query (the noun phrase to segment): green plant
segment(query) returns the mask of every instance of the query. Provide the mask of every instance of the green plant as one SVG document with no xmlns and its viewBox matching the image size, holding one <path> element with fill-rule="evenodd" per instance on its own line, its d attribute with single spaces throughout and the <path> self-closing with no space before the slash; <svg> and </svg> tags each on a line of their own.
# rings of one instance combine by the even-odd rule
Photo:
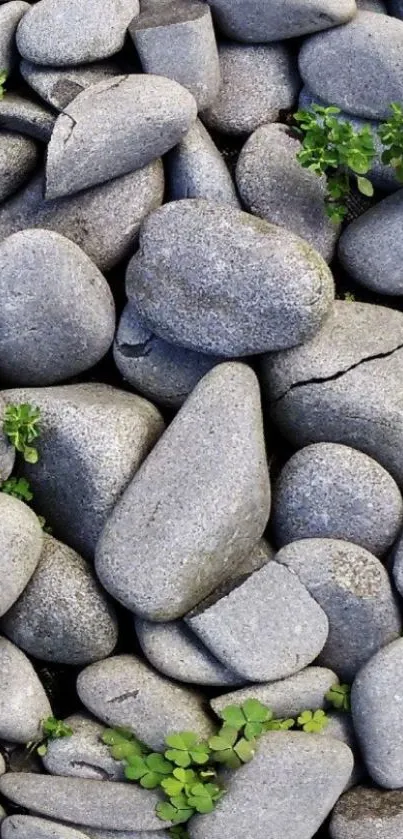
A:
<svg viewBox="0 0 403 839">
<path fill-rule="evenodd" d="M 37 738 L 27 744 L 27 749 L 30 751 L 36 749 L 38 755 L 43 756 L 47 753 L 48 741 L 71 736 L 74 733 L 70 726 L 63 721 L 59 720 L 52 716 L 51 716 L 41 722 L 41 730 Z"/>
<path fill-rule="evenodd" d="M 378 135 L 384 148 L 381 158 L 382 162 L 387 165 L 392 165 L 399 180 L 403 181 L 403 107 L 398 103 L 392 103 L 390 106 L 392 113 L 390 117 L 381 123 L 378 130 Z"/>
<path fill-rule="evenodd" d="M 326 700 L 336 709 L 348 712 L 351 710 L 351 687 L 347 684 L 333 684 L 325 696 Z"/>
<path fill-rule="evenodd" d="M 310 109 L 299 111 L 293 116 L 299 127 L 295 130 L 301 141 L 302 146 L 297 155 L 297 159 L 303 167 L 311 170 L 318 175 L 325 175 L 327 179 L 326 212 L 334 222 L 340 223 L 347 214 L 346 200 L 350 192 L 352 176 L 356 181 L 358 191 L 367 196 L 373 196 L 373 187 L 370 181 L 363 176 L 369 171 L 376 154 L 373 133 L 368 125 L 356 132 L 350 122 L 337 120 L 340 109 L 332 106 L 326 107 L 313 104 Z"/>
<path fill-rule="evenodd" d="M 4 432 L 16 450 L 22 454 L 25 461 L 32 464 L 36 463 L 39 457 L 37 449 L 29 445 L 39 436 L 40 409 L 26 403 L 18 405 L 16 404 L 10 404 L 6 406 L 3 423 L 3 428 Z"/>
<path fill-rule="evenodd" d="M 4 85 L 6 81 L 7 77 L 7 72 L 3 70 L 4 71 L 0 71 L 0 98 L 1 100 L 4 96 L 5 92 Z"/>
<path fill-rule="evenodd" d="M 33 494 L 30 487 L 29 481 L 23 477 L 18 478 L 16 477 L 9 477 L 0 487 L 0 491 L 10 495 L 26 503 L 27 503 L 33 499 Z"/>
<path fill-rule="evenodd" d="M 324 710 L 311 711 L 307 710 L 298 716 L 297 721 L 302 730 L 308 733 L 321 732 L 328 724 L 328 719 Z"/>
</svg>

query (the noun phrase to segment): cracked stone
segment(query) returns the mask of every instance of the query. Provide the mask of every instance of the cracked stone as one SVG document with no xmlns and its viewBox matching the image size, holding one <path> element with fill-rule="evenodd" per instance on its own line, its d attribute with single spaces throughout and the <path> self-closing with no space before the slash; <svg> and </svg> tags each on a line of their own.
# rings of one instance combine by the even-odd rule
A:
<svg viewBox="0 0 403 839">
<path fill-rule="evenodd" d="M 72 736 L 48 741 L 46 756 L 42 756 L 42 762 L 45 768 L 50 774 L 111 781 L 124 781 L 124 768 L 122 762 L 112 759 L 108 746 L 103 743 L 101 738 L 106 726 L 86 715 L 77 713 L 67 717 L 64 721 L 73 731 Z"/>
<path fill-rule="evenodd" d="M 62 68 L 44 67 L 23 59 L 20 63 L 20 73 L 34 91 L 38 93 L 45 102 L 61 112 L 74 98 L 86 88 L 103 80 L 120 74 L 119 66 L 111 61 L 106 61 L 82 66 Z"/>
<path fill-rule="evenodd" d="M 9 129 L 29 136 L 46 143 L 50 140 L 56 120 L 56 114 L 48 108 L 41 104 L 34 102 L 15 93 L 9 92 L 0 101 L 0 125 L 2 129 Z"/>
</svg>

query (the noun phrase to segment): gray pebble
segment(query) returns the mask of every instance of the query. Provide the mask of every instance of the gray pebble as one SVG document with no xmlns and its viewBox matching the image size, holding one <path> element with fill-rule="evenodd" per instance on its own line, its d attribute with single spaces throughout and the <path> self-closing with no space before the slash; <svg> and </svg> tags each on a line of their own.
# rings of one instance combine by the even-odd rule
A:
<svg viewBox="0 0 403 839">
<path fill-rule="evenodd" d="M 333 811 L 330 824 L 330 839 L 377 839 L 400 839 L 403 831 L 403 790 L 383 790 L 369 787 L 359 786 L 346 793 L 338 800 Z"/>
<path fill-rule="evenodd" d="M 6 773 L 6 764 L 3 756 L 0 752 L 0 776 Z M 1 820 L 1 814 L 0 816 L 0 822 Z"/>
<path fill-rule="evenodd" d="M 403 23 L 388 16 L 366 11 L 359 11 L 355 18 L 345 26 L 335 28 L 306 39 L 299 54 L 299 68 L 303 79 L 313 93 L 345 111 L 363 117 L 380 119 L 389 116 L 391 102 L 400 102 L 403 98 Z"/>
<path fill-rule="evenodd" d="M 86 88 L 103 80 L 119 75 L 120 71 L 118 65 L 108 61 L 81 66 L 64 68 L 44 67 L 23 59 L 20 63 L 20 72 L 24 79 L 37 94 L 48 104 L 61 111 L 80 93 Z"/>
<path fill-rule="evenodd" d="M 356 0 L 356 3 L 358 10 L 364 10 L 371 11 L 377 13 L 387 14 L 388 12 L 385 3 L 381 0 Z M 391 1 L 393 4 L 393 0 L 389 0 L 389 4 Z"/>
<path fill-rule="evenodd" d="M 374 460 L 361 452 L 346 446 L 330 443 L 317 443 L 303 448 L 291 457 L 281 471 L 274 488 L 273 502 L 272 525 L 276 542 L 280 547 L 296 540 L 313 537 L 341 539 L 358 544 L 377 556 L 382 556 L 395 540 L 403 522 L 403 503 L 400 491 L 393 478 Z"/>
<path fill-rule="evenodd" d="M 127 830 L 127 831 L 102 830 L 89 827 L 85 827 L 84 830 L 87 837 L 91 839 L 170 839 L 171 834 L 167 831 L 159 829 L 158 830 L 148 831 Z"/>
<path fill-rule="evenodd" d="M 327 711 L 327 724 L 319 733 L 325 737 L 332 737 L 344 743 L 351 749 L 354 759 L 354 764 L 349 778 L 346 783 L 345 790 L 349 789 L 362 781 L 366 774 L 359 752 L 354 730 L 351 714 L 341 711 Z"/>
<path fill-rule="evenodd" d="M 197 815 L 189 824 L 190 839 L 243 839 L 247 836 L 260 837 L 292 837 L 296 839 L 311 839 L 319 828 L 342 792 L 350 776 L 353 765 L 353 755 L 346 745 L 330 737 L 324 738 L 319 735 L 288 731 L 270 733 L 260 741 L 256 755 L 252 761 L 233 773 L 228 791 L 216 809 L 206 818 Z"/>
<path fill-rule="evenodd" d="M 403 697 L 402 691 L 403 671 L 403 638 L 399 638 L 377 652 L 358 673 L 352 688 L 351 701 L 354 726 L 368 772 L 376 783 L 388 789 L 402 788 L 403 784 L 403 728 L 401 708 Z"/>
<path fill-rule="evenodd" d="M 353 17 L 356 11 L 355 0 L 299 0 L 297 6 L 293 0 L 273 0 L 269 3 L 264 0 L 218 0 L 209 0 L 216 21 L 221 31 L 227 36 L 235 40 L 255 43 L 281 40 L 299 36 L 345 23 Z"/>
<path fill-rule="evenodd" d="M 89 63 L 116 54 L 123 46 L 129 22 L 139 13 L 139 0 L 104 0 L 100 14 L 97 0 L 88 0 L 84 3 L 79 0 L 41 0 L 32 7 L 18 28 L 17 37 L 17 46 L 21 56 L 39 65 L 63 66 Z"/>
<path fill-rule="evenodd" d="M 88 835 L 71 827 L 50 820 L 28 815 L 15 814 L 6 818 L 1 827 L 1 839 L 87 839 Z"/>
<path fill-rule="evenodd" d="M 272 710 L 275 717 L 295 717 L 305 710 L 310 709 L 322 709 L 326 707 L 325 695 L 333 685 L 338 683 L 338 678 L 334 672 L 325 668 L 314 666 L 310 666 L 284 679 L 266 684 L 258 684 L 245 687 L 213 698 L 209 703 L 217 715 L 227 706 L 232 704 L 240 705 L 248 699 L 255 698 L 267 706 Z"/>
<path fill-rule="evenodd" d="M 0 347 L 2 375 L 10 385 L 47 385 L 79 374 L 95 365 L 107 352 L 113 340 L 115 325 L 115 307 L 109 286 L 97 267 L 75 243 L 53 231 L 36 229 L 17 232 L 0 243 L 0 296 L 1 300 Z M 66 294 L 70 303 L 66 307 Z"/>
<path fill-rule="evenodd" d="M 124 769 L 121 761 L 114 760 L 107 745 L 102 742 L 102 735 L 105 730 L 105 726 L 85 715 L 77 713 L 68 717 L 64 721 L 73 731 L 73 735 L 48 741 L 46 755 L 41 759 L 47 772 L 54 775 L 77 777 L 110 781 L 117 781 L 124 780 Z"/>
<path fill-rule="evenodd" d="M 17 403 L 26 402 L 37 405 L 41 411 L 40 459 L 34 466 L 24 465 L 24 472 L 31 484 L 37 508 L 54 528 L 61 539 L 89 558 L 93 557 L 96 542 L 104 524 L 116 501 L 163 431 L 164 423 L 158 409 L 142 398 L 103 384 L 90 383 L 51 388 L 9 390 L 5 392 L 6 400 Z"/>
<path fill-rule="evenodd" d="M 161 673 L 173 679 L 183 682 L 203 685 L 220 686 L 243 684 L 244 680 L 229 670 L 219 662 L 191 631 L 183 621 L 174 621 L 167 623 L 153 623 L 136 617 L 135 622 L 135 630 L 142 650 L 148 661 Z"/>
<path fill-rule="evenodd" d="M 243 557 L 250 552 L 264 531 L 270 510 L 270 488 L 263 434 L 259 387 L 255 375 L 245 364 L 229 363 L 216 367 L 201 380 L 118 502 L 106 524 L 97 547 L 96 560 L 97 573 L 104 587 L 119 601 L 144 619 L 166 622 L 182 616 L 235 572 Z"/>
<path fill-rule="evenodd" d="M 123 783 L 105 783 L 104 781 L 28 773 L 8 773 L 0 779 L 0 792 L 16 804 L 29 810 L 33 813 L 75 824 L 80 824 L 108 830 L 156 830 L 161 828 L 161 823 L 154 811 L 159 799 L 157 792 L 142 789 L 139 785 Z"/>
<path fill-rule="evenodd" d="M 4 615 L 16 601 L 28 583 L 37 566 L 40 558 L 43 542 L 43 532 L 37 517 L 33 511 L 23 502 L 5 493 L 0 493 L 0 577 L 1 581 L 0 596 L 0 616 Z"/>
<path fill-rule="evenodd" d="M 182 405 L 201 378 L 224 359 L 221 357 L 199 353 L 168 343 L 154 334 L 139 315 L 133 304 L 128 304 L 123 311 L 115 338 L 114 347 L 114 358 L 116 366 L 124 379 L 146 397 L 162 405 L 173 408 L 178 408 Z"/>
<path fill-rule="evenodd" d="M 15 450 L 3 430 L 4 413 L 6 407 L 6 403 L 0 393 L 0 482 L 3 483 L 11 474 L 14 466 L 15 458 Z"/>
<path fill-rule="evenodd" d="M 22 229 L 38 227 L 53 230 L 69 238 L 85 252 L 102 271 L 109 270 L 124 258 L 133 252 L 137 242 L 140 225 L 144 217 L 162 203 L 164 188 L 164 176 L 161 160 L 156 160 L 143 168 L 75 195 L 51 201 L 44 199 L 45 180 L 43 174 L 38 174 L 26 187 L 0 207 L 0 240 Z M 0 100 L 0 121 L 2 100 Z"/>
<path fill-rule="evenodd" d="M 78 554 L 49 535 L 46 535 L 39 563 L 23 593 L 2 621 L 2 629 L 9 638 L 28 654 L 42 660 L 71 665 L 83 665 L 103 658 L 111 653 L 117 643 L 118 627 L 114 611 L 98 583 L 90 566 Z"/>
<path fill-rule="evenodd" d="M 394 546 L 390 559 L 390 566 L 393 573 L 394 582 L 399 593 L 403 598 L 403 535 L 400 536 Z"/>
<path fill-rule="evenodd" d="M 203 739 L 213 734 L 213 723 L 204 709 L 204 696 L 189 689 L 175 684 L 156 672 L 140 659 L 130 655 L 119 655 L 91 665 L 80 672 L 77 681 L 77 691 L 81 701 L 89 711 L 108 725 L 129 728 L 142 741 L 155 750 L 163 750 L 166 736 L 175 731 L 193 731 Z"/>
<path fill-rule="evenodd" d="M 165 3 L 145 11 L 132 21 L 129 31 L 141 61 L 144 72 L 166 77 L 174 80 L 187 88 L 195 98 L 199 109 L 204 108 L 212 103 L 218 94 L 220 83 L 220 70 L 217 46 L 210 9 L 206 3 L 195 0 L 173 0 L 173 3 Z"/>
<path fill-rule="evenodd" d="M 317 657 L 325 644 L 329 628 L 325 613 L 296 577 L 276 562 L 271 561 L 228 593 L 219 590 L 184 618 L 191 629 L 223 664 L 250 681 L 263 682 L 284 678 L 304 668 Z"/>
<path fill-rule="evenodd" d="M 34 102 L 15 93 L 8 92 L 0 101 L 0 127 L 24 134 L 46 143 L 50 140 L 55 123 L 57 115 L 52 111 L 41 104 Z"/>
<path fill-rule="evenodd" d="M 261 538 L 254 546 L 251 551 L 245 553 L 239 564 L 233 570 L 228 579 L 229 583 L 235 584 L 240 579 L 251 574 L 255 571 L 259 570 L 275 557 L 275 552 L 271 545 L 265 539 Z"/>
<path fill-rule="evenodd" d="M 182 140 L 167 156 L 168 184 L 170 200 L 178 200 L 186 198 L 201 198 L 238 207 L 239 203 L 234 185 L 230 174 L 221 154 L 201 122 L 197 120 Z"/>
<path fill-rule="evenodd" d="M 280 550 L 276 556 L 276 561 L 283 564 L 296 575 L 326 613 L 329 623 L 329 635 L 318 659 L 318 663 L 335 671 L 342 680 L 351 681 L 359 670 L 378 650 L 398 637 L 401 631 L 401 619 L 387 572 L 379 560 L 363 548 L 339 539 L 304 539 L 288 545 Z"/>
<path fill-rule="evenodd" d="M 29 11 L 31 7 L 29 3 L 22 0 L 11 0 L 0 7 L 0 69 L 8 75 L 13 69 L 18 58 L 18 55 L 15 43 L 15 36 L 18 25 L 25 14 Z"/>
<path fill-rule="evenodd" d="M 46 169 L 46 198 L 50 199 L 72 194 L 141 168 L 168 151 L 180 141 L 196 118 L 196 104 L 192 95 L 175 81 L 158 76 L 132 74 L 101 82 L 86 89 L 76 97 L 57 118 L 48 149 Z"/>
<path fill-rule="evenodd" d="M 300 141 L 292 137 L 285 125 L 271 124 L 259 127 L 249 138 L 241 151 L 236 167 L 236 180 L 241 198 L 247 210 L 255 215 L 293 231 L 311 244 L 329 263 L 332 258 L 340 227 L 330 220 L 325 211 L 326 178 L 302 167 L 298 161 L 296 156 L 301 147 Z"/>
<path fill-rule="evenodd" d="M 140 248 L 128 265 L 126 280 L 127 295 L 156 334 L 170 342 L 196 351 L 231 357 L 250 355 L 286 348 L 306 341 L 317 332 L 328 312 L 333 298 L 333 279 L 323 258 L 304 241 L 288 231 L 229 206 L 194 199 L 171 202 L 150 215 L 143 224 L 140 236 Z"/>
<path fill-rule="evenodd" d="M 36 144 L 30 139 L 26 137 L 12 132 L 2 131 L 0 135 L 0 201 L 4 201 L 10 195 L 16 191 L 27 179 L 38 163 L 39 157 Z"/>
<path fill-rule="evenodd" d="M 0 670 L 2 677 L 0 683 L 0 738 L 7 741 L 26 744 L 37 736 L 41 729 L 41 722 L 53 713 L 42 685 L 29 660 L 20 649 L 5 638 L 0 638 Z"/>
<path fill-rule="evenodd" d="M 285 44 L 245 45 L 227 42 L 219 44 L 221 83 L 218 95 L 212 104 L 202 112 L 201 116 L 207 126 L 225 134 L 249 134 L 264 123 L 278 120 L 280 111 L 290 109 L 296 101 L 300 82 L 295 61 Z"/>
</svg>

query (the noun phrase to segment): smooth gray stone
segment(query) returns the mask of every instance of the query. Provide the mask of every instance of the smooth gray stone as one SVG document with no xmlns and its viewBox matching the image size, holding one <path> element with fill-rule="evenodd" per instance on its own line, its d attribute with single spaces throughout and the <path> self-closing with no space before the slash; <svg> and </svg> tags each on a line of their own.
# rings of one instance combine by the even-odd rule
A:
<svg viewBox="0 0 403 839">
<path fill-rule="evenodd" d="M 221 81 L 219 93 L 212 104 L 201 113 L 201 117 L 208 127 L 225 134 L 249 134 L 265 122 L 274 122 L 279 119 L 280 110 L 290 110 L 296 101 L 300 84 L 296 63 L 287 46 L 280 43 L 259 45 L 247 45 L 223 42 L 219 46 L 219 54 Z"/>
<path fill-rule="evenodd" d="M 306 38 L 299 53 L 299 67 L 303 80 L 313 93 L 345 111 L 362 117 L 379 119 L 389 116 L 391 102 L 400 102 L 403 98 L 403 23 L 391 17 L 367 11 L 359 11 L 355 18 L 344 26 Z"/>
<path fill-rule="evenodd" d="M 189 629 L 183 621 L 174 621 L 167 623 L 153 623 L 135 617 L 135 629 L 142 651 L 149 662 L 160 672 L 170 678 L 183 682 L 203 685 L 222 686 L 243 684 L 244 680 L 221 664 Z"/>
<path fill-rule="evenodd" d="M 86 778 L 108 781 L 124 781 L 124 767 L 121 761 L 114 760 L 110 753 L 109 747 L 102 742 L 102 735 L 105 729 L 104 725 L 81 713 L 76 713 L 63 720 L 69 725 L 74 733 L 70 736 L 48 741 L 46 754 L 42 758 L 42 762 L 47 772 L 56 775 Z"/>
<path fill-rule="evenodd" d="M 210 9 L 206 3 L 195 0 L 173 0 L 173 3 L 166 3 L 162 6 L 143 11 L 138 18 L 134 18 L 129 28 L 129 32 L 138 53 L 144 72 L 166 77 L 174 80 L 185 87 L 195 98 L 199 110 L 211 104 L 218 95 L 220 83 L 220 70 L 218 52 Z"/>
<path fill-rule="evenodd" d="M 366 772 L 360 757 L 351 716 L 352 715 L 342 711 L 327 710 L 327 725 L 319 732 L 321 736 L 334 738 L 346 744 L 352 751 L 354 758 L 354 765 L 349 778 L 344 789 L 349 789 L 362 781 L 366 774 Z"/>
<path fill-rule="evenodd" d="M 0 483 L 4 481 L 10 476 L 14 466 L 15 458 L 15 450 L 3 430 L 3 425 L 4 415 L 6 404 L 0 393 Z"/>
<path fill-rule="evenodd" d="M 90 839 L 170 839 L 170 834 L 167 830 L 139 831 L 135 830 L 121 831 L 117 831 L 101 830 L 90 827 L 81 828 L 81 826 L 74 825 L 76 828 L 83 829 L 86 835 Z"/>
<path fill-rule="evenodd" d="M 5 774 L 6 770 L 6 764 L 3 756 L 1 753 L 0 758 L 0 775 L 1 775 Z M 1 820 L 1 813 L 0 815 L 0 822 Z"/>
<path fill-rule="evenodd" d="M 2 621 L 2 630 L 16 644 L 28 654 L 42 660 L 71 665 L 83 665 L 102 659 L 111 654 L 117 642 L 118 628 L 115 613 L 94 575 L 92 568 L 72 549 L 46 534 L 42 553 L 37 567 L 19 599 L 11 608 Z"/>
<path fill-rule="evenodd" d="M 382 556 L 396 539 L 403 522 L 403 503 L 401 493 L 394 479 L 372 458 L 355 449 L 334 443 L 318 443 L 305 447 L 292 456 L 282 469 L 275 484 L 273 496 L 272 526 L 276 543 L 279 547 L 298 540 L 312 537 L 321 538 L 340 539 L 358 544 L 377 556 Z"/>
<path fill-rule="evenodd" d="M 0 576 L 1 580 L 0 595 L 0 616 L 4 615 L 7 611 L 16 601 L 28 583 L 38 564 L 43 544 L 43 532 L 36 514 L 23 502 L 4 493 L 0 493 Z"/>
<path fill-rule="evenodd" d="M 37 736 L 41 729 L 41 722 L 52 714 L 52 710 L 42 685 L 29 660 L 20 649 L 5 638 L 0 638 L 0 738 L 7 741 L 26 744 Z"/>
<path fill-rule="evenodd" d="M 117 600 L 139 616 L 149 620 L 165 622 L 182 616 L 222 583 L 228 580 L 262 535 L 268 519 L 270 507 L 270 488 L 263 432 L 259 387 L 255 375 L 247 366 L 233 362 L 217 366 L 201 380 L 116 505 L 103 530 L 96 552 L 96 570 L 102 584 Z"/>
<path fill-rule="evenodd" d="M 164 423 L 158 409 L 142 398 L 100 383 L 90 383 L 50 388 L 34 388 L 11 390 L 2 393 L 8 402 L 37 404 L 41 411 L 40 457 L 35 465 L 24 464 L 24 472 L 32 487 L 37 508 L 54 528 L 60 538 L 88 558 L 92 558 L 97 540 L 105 522 L 120 495 L 164 430 Z"/>
<path fill-rule="evenodd" d="M 403 295 L 403 281 L 401 267 L 403 256 L 403 246 L 400 234 L 403 218 L 403 188 L 386 198 L 346 227 L 339 241 L 338 254 L 341 264 L 352 278 L 361 285 L 379 294 Z"/>
<path fill-rule="evenodd" d="M 228 705 L 240 705 L 248 699 L 253 698 L 257 699 L 271 709 L 275 717 L 295 717 L 305 710 L 310 709 L 322 709 L 326 707 L 325 695 L 333 685 L 337 684 L 339 680 L 336 674 L 331 670 L 315 666 L 310 666 L 284 679 L 264 684 L 254 684 L 216 697 L 210 700 L 210 704 L 215 713 L 219 716 L 221 711 Z"/>
<path fill-rule="evenodd" d="M 181 407 L 200 379 L 215 366 L 223 361 L 223 358 L 197 352 L 170 344 L 157 336 L 151 331 L 132 304 L 127 304 L 121 316 L 114 342 L 114 361 L 123 378 L 146 397 L 162 405 L 173 408 Z"/>
<path fill-rule="evenodd" d="M 251 355 L 282 349 L 307 341 L 318 331 L 331 306 L 334 292 L 332 275 L 322 257 L 303 240 L 288 231 L 229 206 L 196 199 L 171 202 L 150 215 L 143 224 L 140 235 L 140 248 L 127 266 L 126 289 L 128 297 L 156 334 L 170 342 L 196 351 L 231 357 Z"/>
<path fill-rule="evenodd" d="M 0 243 L 0 295 L 1 299 L 0 340 L 1 372 L 8 385 L 48 385 L 77 375 L 89 369 L 102 359 L 112 343 L 115 327 L 115 306 L 108 283 L 93 262 L 75 243 L 52 230 L 21 230 Z M 66 307 L 66 295 L 70 303 Z"/>
<path fill-rule="evenodd" d="M 257 571 L 230 591 L 218 591 L 184 618 L 191 629 L 223 664 L 250 681 L 263 682 L 285 678 L 302 669 L 316 659 L 325 644 L 329 628 L 325 613 L 294 574 L 290 573 L 276 562 L 270 561 L 261 570 Z"/>
<path fill-rule="evenodd" d="M 292 543 L 281 549 L 276 556 L 276 561 L 283 564 L 296 575 L 326 613 L 329 623 L 329 632 L 327 640 L 318 658 L 318 663 L 335 671 L 341 679 L 350 682 L 363 665 L 381 648 L 398 637 L 402 627 L 399 611 L 391 586 L 388 574 L 381 562 L 363 548 L 339 539 L 304 539 Z"/>
<path fill-rule="evenodd" d="M 36 144 L 30 139 L 24 136 L 9 132 L 3 130 L 0 135 L 0 201 L 3 201 L 18 189 L 27 179 L 36 166 L 39 160 L 38 150 Z"/>
<path fill-rule="evenodd" d="M 229 583 L 234 584 L 246 576 L 251 574 L 255 571 L 259 570 L 275 557 L 275 552 L 271 545 L 265 539 L 261 538 L 254 546 L 251 551 L 245 553 L 239 564 L 233 570 L 228 579 Z"/>
<path fill-rule="evenodd" d="M 391 556 L 391 569 L 393 574 L 394 582 L 399 593 L 403 598 L 403 535 L 401 534 L 394 547 Z"/>
<path fill-rule="evenodd" d="M 385 3 L 380 0 L 356 0 L 356 3 L 358 10 L 365 10 L 384 14 L 388 13 Z M 391 1 L 393 4 L 393 0 L 389 0 L 389 4 Z"/>
<path fill-rule="evenodd" d="M 4 821 L 7 816 L 7 814 L 3 806 L 1 804 L 0 807 L 0 825 Z M 112 839 L 118 839 L 118 837 L 112 837 Z"/>
<path fill-rule="evenodd" d="M 83 66 L 60 68 L 42 66 L 23 59 L 20 63 L 20 73 L 33 90 L 47 103 L 61 112 L 76 96 L 89 86 L 118 75 L 121 72 L 117 64 L 110 61 L 106 61 Z"/>
<path fill-rule="evenodd" d="M 155 813 L 155 807 L 159 800 L 158 794 L 153 791 L 145 790 L 138 785 L 125 783 L 105 783 L 105 781 L 19 772 L 6 774 L 0 780 L 0 793 L 16 804 L 29 810 L 33 813 L 56 819 L 61 819 L 65 822 L 86 825 L 97 828 L 112 830 L 159 830 L 162 824 Z"/>
<path fill-rule="evenodd" d="M 0 67 L 8 76 L 13 69 L 18 59 L 18 55 L 15 43 L 15 37 L 18 25 L 25 14 L 29 11 L 31 7 L 29 3 L 22 0 L 12 0 L 0 7 Z"/>
<path fill-rule="evenodd" d="M 403 669 L 403 638 L 399 638 L 377 652 L 358 673 L 353 684 L 351 698 L 354 727 L 368 772 L 377 784 L 388 789 L 400 789 L 403 785 L 403 725 L 401 712 Z"/>
<path fill-rule="evenodd" d="M 208 0 L 220 30 L 227 36 L 235 40 L 255 43 L 280 40 L 292 38 L 345 23 L 353 17 L 356 11 L 355 0 L 299 0 L 298 5 L 292 0 L 259 0 Z"/>
<path fill-rule="evenodd" d="M 131 74 L 100 82 L 83 91 L 72 101 L 58 117 L 48 147 L 46 170 L 46 198 L 51 199 L 68 195 L 142 168 L 168 151 L 180 141 L 196 118 L 196 104 L 192 95 L 176 82 L 159 76 Z"/>
<path fill-rule="evenodd" d="M 333 807 L 348 781 L 353 765 L 353 755 L 346 745 L 332 738 L 325 738 L 315 734 L 307 735 L 303 732 L 274 732 L 270 733 L 260 741 L 256 755 L 253 760 L 232 774 L 228 791 L 214 811 L 207 819 L 197 815 L 189 822 L 189 834 L 192 839 L 243 839 L 247 836 L 281 839 L 288 836 L 294 839 L 311 839 Z"/>
<path fill-rule="evenodd" d="M 326 214 L 325 205 L 326 179 L 301 166 L 296 156 L 301 147 L 300 141 L 292 137 L 286 126 L 277 124 L 260 126 L 249 138 L 240 153 L 236 169 L 236 182 L 243 204 L 248 211 L 272 223 L 291 230 L 312 245 L 328 263 L 332 259 L 340 228 Z"/>
<path fill-rule="evenodd" d="M 231 176 L 222 156 L 201 121 L 197 120 L 182 140 L 167 156 L 168 185 L 170 200 L 178 200 L 186 198 L 201 198 L 226 204 L 236 207 L 240 206 Z"/>
<path fill-rule="evenodd" d="M 161 160 L 156 160 L 143 168 L 75 195 L 52 201 L 44 199 L 45 179 L 40 172 L 26 187 L 0 207 L 0 239 L 26 228 L 38 227 L 53 230 L 72 240 L 85 252 L 102 271 L 109 270 L 134 251 L 137 242 L 139 228 L 144 217 L 162 203 L 164 188 L 164 174 Z M 0 121 L 2 100 L 0 100 Z"/>
<path fill-rule="evenodd" d="M 403 831 L 403 790 L 384 790 L 362 786 L 358 786 L 343 795 L 337 802 L 333 811 L 329 827 L 331 839 L 383 839 L 400 839 Z"/>
<path fill-rule="evenodd" d="M 63 66 L 89 63 L 108 57 L 118 52 L 123 46 L 128 25 L 139 12 L 139 0 L 104 0 L 102 6 L 102 15 L 97 0 L 41 0 L 33 6 L 23 22 L 19 26 L 17 34 L 17 44 L 19 52 L 22 57 L 40 65 Z"/>
<path fill-rule="evenodd" d="M 49 820 L 27 815 L 14 814 L 6 818 L 3 822 L 1 828 L 1 839 L 87 839 L 88 835 L 71 827 Z"/>
<path fill-rule="evenodd" d="M 317 335 L 303 346 L 264 357 L 261 366 L 261 381 L 264 400 L 273 420 L 281 429 L 281 433 L 297 447 L 320 441 L 340 443 L 360 449 L 378 461 L 395 479 L 401 488 L 403 484 L 402 414 L 403 348 L 403 315 L 397 311 L 377 305 L 343 301 L 336 301 L 330 314 Z"/>
<path fill-rule="evenodd" d="M 24 134 L 46 143 L 50 140 L 56 120 L 57 116 L 54 112 L 42 105 L 25 98 L 16 93 L 8 93 L 0 101 L 0 127 Z"/>
<path fill-rule="evenodd" d="M 132 730 L 139 739 L 153 749 L 163 751 L 166 735 L 176 731 L 193 731 L 203 739 L 213 734 L 213 723 L 204 709 L 204 696 L 186 687 L 179 686 L 157 673 L 140 659 L 131 655 L 119 655 L 88 666 L 79 675 L 77 681 L 77 691 L 81 701 L 89 711 L 108 725 L 128 728 Z"/>
</svg>

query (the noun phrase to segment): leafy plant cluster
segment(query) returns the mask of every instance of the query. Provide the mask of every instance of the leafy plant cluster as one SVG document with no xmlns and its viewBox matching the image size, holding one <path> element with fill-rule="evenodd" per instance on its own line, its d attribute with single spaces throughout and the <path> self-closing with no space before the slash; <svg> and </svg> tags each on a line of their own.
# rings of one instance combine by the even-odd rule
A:
<svg viewBox="0 0 403 839">
<path fill-rule="evenodd" d="M 48 748 L 48 742 L 52 740 L 58 739 L 71 736 L 74 733 L 70 726 L 63 721 L 59 720 L 52 716 L 42 721 L 40 733 L 39 733 L 37 738 L 27 744 L 27 748 L 29 752 L 36 750 L 38 755 L 42 756 L 46 755 Z"/>
<path fill-rule="evenodd" d="M 6 81 L 7 77 L 7 72 L 3 70 L 4 71 L 0 71 L 0 99 L 4 98 L 5 90 L 4 85 Z"/>
<path fill-rule="evenodd" d="M 25 403 L 20 405 L 10 404 L 6 406 L 3 422 L 3 431 L 18 453 L 20 453 L 25 461 L 32 464 L 37 463 L 39 458 L 38 449 L 31 444 L 40 436 L 40 409 L 29 404 Z M 0 485 L 0 491 L 14 497 L 27 504 L 33 500 L 33 493 L 29 481 L 24 477 L 11 476 Z M 51 529 L 46 524 L 44 516 L 38 516 L 38 520 L 45 532 L 52 533 Z"/>
<path fill-rule="evenodd" d="M 335 709 L 346 712 L 351 712 L 351 687 L 347 684 L 334 684 L 325 695 L 325 698 Z"/>
<path fill-rule="evenodd" d="M 325 107 L 314 104 L 308 109 L 299 111 L 293 116 L 298 125 L 295 131 L 301 140 L 302 146 L 296 157 L 302 166 L 315 172 L 318 176 L 325 175 L 327 179 L 326 210 L 329 217 L 336 223 L 341 222 L 347 214 L 346 200 L 350 192 L 352 180 L 363 195 L 370 197 L 374 194 L 373 184 L 365 176 L 369 171 L 376 156 L 375 135 L 370 126 L 366 126 L 357 131 L 349 121 L 340 121 L 337 117 L 341 112 L 339 108 L 333 106 Z M 391 116 L 380 124 L 377 135 L 383 147 L 381 158 L 382 162 L 393 167 L 399 180 L 403 181 L 403 107 L 398 103 L 391 103 Z"/>
</svg>

